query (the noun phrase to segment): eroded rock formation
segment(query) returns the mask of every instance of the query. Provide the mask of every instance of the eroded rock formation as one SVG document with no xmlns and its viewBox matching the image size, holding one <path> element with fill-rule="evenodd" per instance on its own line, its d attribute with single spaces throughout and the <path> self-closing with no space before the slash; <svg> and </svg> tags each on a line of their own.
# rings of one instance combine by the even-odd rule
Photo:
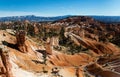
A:
<svg viewBox="0 0 120 77">
<path fill-rule="evenodd" d="M 12 33 L 4 31 L 6 30 L 1 31 L 0 29 L 0 43 L 5 42 L 5 47 L 6 45 L 9 50 L 9 54 L 5 51 L 4 53 L 4 49 L 0 50 L 0 76 L 5 77 L 12 77 L 12 75 L 13 74 L 14 77 L 27 77 L 25 76 L 32 77 L 44 77 L 45 74 L 47 76 L 45 77 L 51 76 L 51 72 L 52 68 L 57 67 L 59 68 L 59 74 L 64 77 L 85 77 L 84 74 L 84 69 L 86 66 L 86 72 L 87 70 L 89 74 L 94 76 L 88 76 L 91 77 L 95 77 L 99 76 L 104 77 L 119 77 L 118 73 L 120 72 L 119 68 L 120 68 L 119 64 L 120 62 L 119 57 L 120 59 L 119 51 L 119 47 L 115 46 L 120 43 L 119 42 L 119 37 L 115 38 L 115 36 L 119 36 L 119 25 L 115 26 L 115 25 L 111 26 L 103 24 L 89 17 L 81 16 L 77 17 L 70 17 L 51 24 L 52 23 L 43 23 L 40 27 L 39 23 L 31 22 L 28 23 L 26 27 L 28 29 L 24 29 L 24 25 L 20 28 L 23 29 L 27 31 L 29 35 L 31 35 L 29 39 L 29 36 L 25 36 L 25 31 L 21 30 L 16 33 L 16 37 L 14 36 L 14 32 Z M 63 43 L 69 43 L 69 46 L 61 46 L 63 45 L 58 42 L 60 42 L 59 35 L 64 35 L 64 31 L 61 33 L 62 32 L 61 27 L 65 26 L 63 27 L 65 28 L 70 28 L 67 30 L 65 30 L 65 32 L 72 32 L 65 35 L 70 37 L 72 39 L 70 40 L 65 39 Z M 66 52 L 70 52 L 66 50 L 70 47 L 71 43 L 74 45 L 80 46 L 80 45 L 87 50 L 80 50 L 80 52 L 76 52 L 74 51 L 80 48 L 75 49 L 72 45 L 71 49 L 72 48 L 75 50 L 70 49 L 76 54 L 71 55 Z M 18 27 L 25 24 L 20 22 L 14 23 L 10 22 L 12 23 L 8 25 L 15 25 L 17 26 L 8 27 L 10 28 L 14 27 L 12 28 Z M 42 40 L 42 42 L 38 44 L 39 40 L 40 39 L 45 38 L 50 38 L 48 37 L 52 38 L 52 40 L 48 39 L 46 42 Z M 43 67 L 45 67 L 45 71 L 46 73 L 44 74 L 40 71 L 44 71 Z M 111 41 L 118 44 L 115 45 L 109 42 L 110 41 Z M 62 49 L 56 48 L 52 48 L 56 46 L 57 48 L 57 46 L 61 48 Z M 46 65 L 43 64 L 43 59 L 45 59 L 44 63 L 46 63 Z M 3 25 L 6 26 L 4 24 L 0 25 L 3 27 Z M 116 57 L 115 53 L 119 56 Z M 117 75 L 115 71 L 119 72 L 117 73 Z M 11 73 L 11 68 L 12 70 L 12 74 Z M 112 30 L 113 32 L 109 31 Z M 34 36 L 36 37 L 31 37 Z M 106 40 L 107 37 L 107 42 Z"/>
<path fill-rule="evenodd" d="M 46 53 L 52 55 L 52 51 L 51 40 L 52 39 L 48 38 L 45 44 Z"/>
<path fill-rule="evenodd" d="M 1 45 L 0 46 L 4 48 L 0 48 L 0 60 L 1 58 L 0 63 L 0 76 L 3 77 L 13 77 L 12 74 L 11 68 L 12 68 L 10 61 L 9 54 L 9 52 L 5 46 Z"/>
<path fill-rule="evenodd" d="M 96 77 L 120 77 L 120 74 L 110 70 L 107 70 L 103 68 L 99 65 L 95 63 L 91 64 L 86 67 L 86 69 L 88 72 Z"/>
<path fill-rule="evenodd" d="M 21 30 L 17 32 L 16 35 L 17 45 L 20 51 L 24 53 L 27 52 L 28 52 L 27 49 L 27 47 L 25 43 L 25 38 L 26 40 L 25 35 L 25 31 Z"/>
</svg>

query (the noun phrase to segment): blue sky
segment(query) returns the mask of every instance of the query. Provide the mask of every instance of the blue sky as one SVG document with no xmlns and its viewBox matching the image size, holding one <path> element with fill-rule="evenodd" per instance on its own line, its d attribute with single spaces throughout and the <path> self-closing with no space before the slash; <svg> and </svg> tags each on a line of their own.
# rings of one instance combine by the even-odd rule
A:
<svg viewBox="0 0 120 77">
<path fill-rule="evenodd" d="M 0 17 L 9 16 L 14 16 L 29 15 L 46 16 L 52 16 L 69 15 L 109 15 L 107 16 L 111 15 L 114 16 L 119 15 L 120 17 L 120 0 L 0 0 Z"/>
</svg>

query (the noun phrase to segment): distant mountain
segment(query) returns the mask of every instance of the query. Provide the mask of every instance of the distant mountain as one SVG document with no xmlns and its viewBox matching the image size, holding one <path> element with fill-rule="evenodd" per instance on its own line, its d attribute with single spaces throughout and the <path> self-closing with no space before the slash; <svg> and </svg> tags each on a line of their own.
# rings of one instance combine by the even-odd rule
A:
<svg viewBox="0 0 120 77">
<path fill-rule="evenodd" d="M 55 17 L 48 17 L 36 16 L 32 15 L 29 15 L 25 16 L 18 16 L 4 17 L 0 17 L 0 22 L 7 21 L 19 21 L 17 20 L 22 21 L 26 20 L 38 22 L 49 21 L 54 21 L 63 19 L 68 17 L 73 16 L 73 15 L 57 16 Z M 100 21 L 106 23 L 120 23 L 120 16 L 89 16 L 91 17 L 98 21 Z M 74 16 L 75 16 L 76 15 L 74 15 Z"/>
<path fill-rule="evenodd" d="M 90 16 L 96 20 L 107 23 L 120 23 L 120 16 Z"/>
<path fill-rule="evenodd" d="M 32 15 L 29 15 L 25 16 L 18 16 L 4 17 L 0 17 L 0 22 L 7 21 L 19 21 L 17 20 L 22 21 L 26 20 L 38 22 L 47 21 L 54 21 L 58 20 L 63 19 L 70 16 L 71 15 L 60 16 L 52 17 L 48 17 L 36 16 Z"/>
</svg>

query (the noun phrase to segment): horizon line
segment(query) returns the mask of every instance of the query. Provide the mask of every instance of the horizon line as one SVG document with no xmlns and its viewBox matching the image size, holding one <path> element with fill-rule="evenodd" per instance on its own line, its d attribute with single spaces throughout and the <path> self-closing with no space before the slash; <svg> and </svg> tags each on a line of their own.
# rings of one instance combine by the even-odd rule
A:
<svg viewBox="0 0 120 77">
<path fill-rule="evenodd" d="M 64 15 L 59 15 L 51 16 L 39 15 L 31 15 L 33 14 L 29 15 L 30 14 L 26 15 L 17 15 L 5 16 L 0 16 L 0 18 L 9 17 L 19 17 L 26 16 L 30 16 L 43 17 L 53 17 L 66 16 L 120 16 L 120 15 L 83 15 L 85 14 L 81 15 L 66 15 L 68 14 Z"/>
</svg>

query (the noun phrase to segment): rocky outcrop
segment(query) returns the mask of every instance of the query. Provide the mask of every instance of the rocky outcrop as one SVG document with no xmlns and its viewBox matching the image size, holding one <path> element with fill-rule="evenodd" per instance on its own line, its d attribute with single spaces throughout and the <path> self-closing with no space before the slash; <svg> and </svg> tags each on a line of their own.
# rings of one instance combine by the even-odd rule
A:
<svg viewBox="0 0 120 77">
<path fill-rule="evenodd" d="M 50 55 L 52 55 L 52 51 L 51 40 L 52 39 L 48 38 L 45 44 L 46 53 Z"/>
<path fill-rule="evenodd" d="M 18 76 L 22 77 L 26 77 L 26 73 L 28 76 L 28 77 L 40 77 L 40 75 L 38 76 L 35 74 L 41 74 L 42 68 L 42 67 L 46 67 L 44 68 L 47 69 L 49 75 L 51 75 L 51 69 L 55 67 L 55 66 L 59 68 L 60 69 L 59 74 L 65 77 L 84 77 L 84 70 L 83 68 L 88 65 L 96 61 L 96 57 L 90 55 L 92 54 L 81 53 L 77 53 L 73 55 L 69 55 L 61 52 L 57 52 L 57 50 L 52 49 L 52 46 L 56 46 L 59 45 L 58 42 L 60 40 L 56 40 L 57 38 L 57 37 L 51 40 L 52 39 L 47 39 L 46 43 L 40 47 L 41 46 L 37 47 L 39 46 L 32 40 L 28 37 L 29 38 L 25 39 L 25 32 L 23 31 L 18 31 L 16 34 L 16 39 L 12 39 L 13 40 L 9 39 L 15 37 L 14 36 L 7 33 L 1 31 L 2 34 L 5 33 L 5 35 L 3 39 L 5 39 L 4 41 L 5 41 L 11 44 L 11 45 L 16 44 L 16 40 L 17 40 L 17 45 L 18 49 L 16 49 L 13 47 L 6 45 L 6 46 L 9 50 L 9 54 L 2 51 L 6 51 L 2 49 L 0 55 L 1 53 L 0 66 L 0 74 L 6 77 L 12 77 L 13 74 L 14 77 L 18 77 Z M 89 46 L 95 48 L 96 48 L 101 51 L 103 52 L 101 53 L 107 53 L 111 52 L 116 53 L 116 47 L 113 46 L 113 44 L 108 43 L 109 45 L 104 44 L 99 42 L 89 40 L 89 39 L 77 37 L 76 35 L 70 33 L 71 37 L 75 37 L 72 39 L 76 39 L 75 41 L 79 43 L 80 43 L 85 46 Z M 100 71 L 97 68 L 102 65 L 97 66 L 97 64 L 95 68 L 95 66 L 91 68 L 90 69 L 90 75 L 93 69 L 93 75 L 99 75 L 105 77 L 101 74 L 103 74 L 107 72 L 102 69 L 104 68 L 100 68 L 101 73 L 97 74 L 96 72 L 97 70 Z M 43 61 L 43 56 L 42 54 L 35 51 L 36 50 L 45 50 L 40 52 L 45 52 L 45 56 L 47 52 L 47 55 L 46 60 L 47 58 L 46 66 L 44 65 L 42 61 Z M 105 59 L 101 58 L 102 59 L 97 59 L 99 64 L 105 63 L 106 63 L 106 59 L 107 59 L 108 61 L 108 58 L 105 58 Z M 105 74 L 106 77 L 109 76 Z M 11 73 L 11 68 L 12 70 L 12 74 Z M 93 51 L 92 49 L 89 51 Z M 6 38 L 7 38 L 8 38 L 7 41 Z M 98 55 L 97 58 L 99 58 Z M 11 66 L 11 64 L 12 65 L 12 69 Z M 115 54 L 110 54 L 113 55 Z M 10 63 L 9 61 L 10 58 Z M 118 70 L 120 69 L 115 69 Z M 107 73 L 109 74 L 108 71 Z M 99 52 L 98 54 L 100 54 Z M 112 58 L 111 56 L 110 58 Z M 103 61 L 104 59 L 104 63 Z M 96 71 L 94 71 L 95 69 Z M 114 75 L 113 77 L 115 77 Z M 110 49 L 107 49 L 108 48 Z M 24 53 L 21 53 L 22 52 Z M 26 52 L 28 53 L 25 53 Z M 111 59 L 110 60 L 111 62 Z M 102 63 L 101 62 L 102 60 Z"/>
<path fill-rule="evenodd" d="M 17 45 L 19 50 L 24 53 L 27 52 L 27 47 L 25 43 L 25 31 L 21 30 L 17 32 L 16 35 Z"/>
<path fill-rule="evenodd" d="M 32 25 L 34 26 L 34 34 L 37 34 L 35 35 L 39 34 L 39 30 L 36 24 Z"/>
<path fill-rule="evenodd" d="M 86 69 L 88 72 L 96 77 L 120 77 L 120 74 L 113 71 L 107 70 L 103 68 L 99 65 L 95 63 L 93 64 L 91 64 L 86 67 Z"/>
<path fill-rule="evenodd" d="M 6 48 L 7 47 L 5 47 L 1 45 L 1 47 L 4 47 L 4 48 L 0 48 L 0 55 L 1 59 L 0 64 L 0 77 L 13 77 L 12 74 L 11 68 L 12 68 L 10 61 L 9 54 L 8 50 Z"/>
<path fill-rule="evenodd" d="M 106 43 L 106 44 L 99 42 L 93 41 L 83 38 L 82 38 L 79 36 L 72 33 L 70 33 L 66 32 L 65 34 L 66 36 L 70 36 L 71 40 L 73 40 L 77 45 L 81 45 L 80 44 L 91 50 L 95 53 L 99 55 L 104 54 L 110 54 L 108 55 L 113 54 L 119 52 L 118 48 L 117 50 L 115 46 L 110 43 Z"/>
<path fill-rule="evenodd" d="M 118 54 L 119 48 L 117 47 L 113 44 L 108 41 L 105 41 L 106 37 L 107 38 L 111 41 L 118 43 L 119 37 L 115 38 L 113 37 L 118 36 L 119 36 L 119 26 L 114 25 L 110 27 L 109 26 L 96 21 L 92 18 L 83 16 L 78 16 L 80 17 L 70 17 L 66 19 L 58 21 L 58 23 L 48 24 L 41 23 L 42 27 L 39 23 L 30 22 L 26 22 L 26 26 L 24 30 L 30 35 L 31 35 L 32 41 L 28 36 L 27 40 L 25 36 L 25 31 L 21 30 L 16 32 L 16 40 L 14 36 L 14 31 L 13 33 L 7 32 L 0 32 L 0 42 L 6 41 L 4 42 L 8 44 L 5 44 L 8 48 L 10 52 L 10 55 L 3 50 L 0 50 L 0 76 L 3 75 L 2 77 L 12 77 L 11 70 L 12 69 L 12 73 L 13 73 L 14 77 L 26 77 L 28 74 L 28 77 L 42 77 L 40 76 L 36 76 L 36 73 L 41 75 L 42 68 L 45 67 L 49 74 L 51 73 L 51 69 L 55 67 L 57 67 L 61 70 L 59 72 L 61 76 L 68 77 L 84 77 L 83 72 L 84 74 L 84 67 L 87 66 L 86 68 L 88 72 L 96 77 L 96 76 L 107 77 L 120 77 L 115 72 L 104 70 L 103 66 L 106 62 L 107 63 L 105 66 L 110 62 L 109 65 L 111 65 L 115 70 L 120 71 L 118 67 L 115 66 L 120 63 L 119 58 L 116 60 L 115 56 L 117 56 L 115 54 Z M 73 55 L 67 54 L 67 47 L 63 46 L 59 46 L 62 48 L 59 50 L 54 48 L 62 44 L 59 43 L 60 39 L 59 38 L 60 32 L 62 36 L 65 32 L 72 32 L 65 35 L 70 36 L 71 40 L 65 40 L 65 42 L 71 42 L 68 44 L 75 43 L 72 45 L 79 45 L 88 50 L 84 51 L 80 50 L 82 52 L 78 52 Z M 35 43 L 38 42 L 40 38 L 39 37 L 43 38 L 48 38 L 47 32 L 49 34 L 50 31 L 50 35 L 51 39 L 48 39 L 45 44 L 43 40 L 40 44 Z M 17 22 L 18 23 L 13 23 L 10 25 L 18 25 L 16 27 L 18 27 L 25 24 L 20 22 L 19 23 Z M 62 30 L 60 30 L 64 25 L 65 29 L 67 26 L 67 29 L 61 33 Z M 76 50 L 78 50 L 73 47 L 71 47 L 73 52 Z M 55 33 L 55 37 L 51 36 L 51 33 Z M 111 64 L 110 60 L 111 61 L 114 61 L 113 64 Z M 37 50 L 41 52 L 42 53 L 37 52 Z M 95 64 L 91 64 L 91 63 L 95 62 Z M 115 55 L 113 57 L 110 55 Z M 37 37 L 32 37 L 32 36 L 36 36 Z M 93 53 L 94 54 L 96 55 L 94 57 Z M 11 69 L 11 64 L 12 66 L 13 67 Z M 13 26 L 14 30 L 15 26 Z M 10 58 L 10 63 L 9 61 Z"/>
</svg>

